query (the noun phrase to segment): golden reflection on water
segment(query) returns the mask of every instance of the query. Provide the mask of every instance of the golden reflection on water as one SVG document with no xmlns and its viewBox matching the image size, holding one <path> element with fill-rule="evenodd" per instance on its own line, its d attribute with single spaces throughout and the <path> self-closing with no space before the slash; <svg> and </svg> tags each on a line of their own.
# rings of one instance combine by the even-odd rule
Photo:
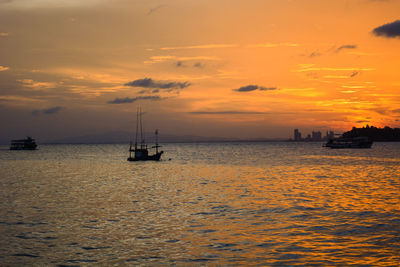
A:
<svg viewBox="0 0 400 267">
<path fill-rule="evenodd" d="M 14 266 L 40 264 L 51 265 L 135 265 L 139 264 L 188 265 L 354 265 L 392 266 L 400 263 L 400 223 L 399 196 L 400 182 L 397 147 L 371 150 L 364 150 L 371 154 L 367 156 L 361 151 L 348 151 L 349 155 L 341 155 L 313 146 L 298 148 L 287 144 L 231 145 L 178 145 L 167 145 L 166 150 L 172 160 L 155 163 L 148 162 L 135 164 L 127 162 L 123 146 L 48 146 L 33 157 L 31 153 L 21 160 L 21 155 L 2 151 L 0 164 L 2 169 L 0 193 L 1 207 L 0 229 L 3 237 L 0 242 L 0 260 L 6 265 Z M 192 155 L 198 155 L 196 159 L 188 160 Z"/>
</svg>

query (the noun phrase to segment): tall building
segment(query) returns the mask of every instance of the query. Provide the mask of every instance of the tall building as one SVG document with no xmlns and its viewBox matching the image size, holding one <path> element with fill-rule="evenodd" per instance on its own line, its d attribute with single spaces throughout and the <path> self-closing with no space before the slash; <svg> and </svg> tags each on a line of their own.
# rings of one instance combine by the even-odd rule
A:
<svg viewBox="0 0 400 267">
<path fill-rule="evenodd" d="M 294 132 L 294 140 L 297 141 L 301 141 L 302 140 L 301 135 L 301 134 L 298 129 L 295 129 Z"/>
<path fill-rule="evenodd" d="M 332 131 L 327 132 L 329 131 L 326 132 L 326 138 L 325 136 L 326 140 L 329 140 L 334 138 L 334 132 Z"/>
<path fill-rule="evenodd" d="M 314 141 L 321 141 L 322 139 L 322 133 L 319 131 L 316 132 L 312 131 L 312 135 L 311 140 Z"/>
</svg>

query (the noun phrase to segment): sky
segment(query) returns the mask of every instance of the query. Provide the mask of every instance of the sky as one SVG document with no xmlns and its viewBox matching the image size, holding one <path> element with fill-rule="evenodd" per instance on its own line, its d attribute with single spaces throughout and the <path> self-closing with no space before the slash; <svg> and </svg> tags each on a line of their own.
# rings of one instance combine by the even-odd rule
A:
<svg viewBox="0 0 400 267">
<path fill-rule="evenodd" d="M 141 106 L 145 130 L 152 131 L 158 127 L 160 134 L 211 136 L 234 138 L 293 138 L 293 129 L 297 128 L 302 132 L 335 130 L 341 132 L 366 125 L 400 127 L 400 0 L 106 0 L 0 0 L 0 139 L 6 140 L 31 135 L 40 140 L 54 140 L 59 138 L 116 131 L 135 131 L 136 109 Z"/>
</svg>

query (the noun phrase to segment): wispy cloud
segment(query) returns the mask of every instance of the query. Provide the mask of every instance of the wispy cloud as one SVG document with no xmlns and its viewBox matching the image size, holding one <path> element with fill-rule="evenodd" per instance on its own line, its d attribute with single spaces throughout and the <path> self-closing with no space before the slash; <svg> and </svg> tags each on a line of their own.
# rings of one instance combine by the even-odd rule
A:
<svg viewBox="0 0 400 267">
<path fill-rule="evenodd" d="M 56 107 L 46 108 L 48 109 L 36 110 L 32 111 L 32 114 L 35 115 L 39 115 L 43 114 L 46 115 L 50 115 L 60 112 L 63 108 L 59 106 L 54 106 Z"/>
<path fill-rule="evenodd" d="M 13 8 L 30 9 L 34 9 L 46 7 L 67 7 L 86 6 L 90 6 L 97 5 L 102 2 L 106 2 L 103 0 L 84 0 L 86 1 L 78 0 L 59 1 L 45 0 L 34 0 L 36 1 L 28 0 L 0 0 L 0 4 L 3 4 L 9 7 Z"/>
<path fill-rule="evenodd" d="M 5 32 L 0 32 L 0 37 L 5 37 L 9 36 L 9 33 Z"/>
<path fill-rule="evenodd" d="M 159 5 L 153 8 L 152 8 L 148 11 L 147 15 L 151 15 L 155 12 L 163 8 L 167 7 L 167 5 L 165 4 L 161 4 L 163 5 Z"/>
<path fill-rule="evenodd" d="M 113 100 L 106 102 L 109 104 L 121 104 L 132 103 L 136 101 L 143 100 L 150 100 L 154 101 L 161 100 L 163 99 L 159 96 L 139 96 L 137 97 L 131 98 L 127 97 L 123 98 L 116 98 Z"/>
<path fill-rule="evenodd" d="M 38 90 L 43 89 L 53 88 L 57 86 L 57 83 L 51 82 L 41 82 L 35 81 L 31 79 L 23 79 L 21 80 L 17 80 L 17 81 L 22 83 L 23 85 L 23 86 Z"/>
<path fill-rule="evenodd" d="M 351 45 L 343 45 L 339 47 L 336 49 L 336 53 L 338 53 L 343 50 L 346 49 L 356 49 L 357 47 L 357 45 L 353 45 L 349 44 Z"/>
<path fill-rule="evenodd" d="M 9 70 L 9 67 L 1 66 L 0 64 L 0 71 L 4 71 Z"/>
<path fill-rule="evenodd" d="M 376 36 L 380 36 L 390 38 L 400 37 L 400 20 L 396 20 L 396 21 L 389 23 L 385 24 L 374 29 L 373 32 Z"/>
<path fill-rule="evenodd" d="M 308 55 L 307 56 L 307 57 L 312 58 L 317 57 L 323 55 L 321 53 L 317 51 L 314 51 Z"/>
<path fill-rule="evenodd" d="M 163 47 L 159 49 L 162 50 L 178 50 L 195 49 L 215 49 L 228 48 L 232 48 L 240 46 L 236 44 L 206 44 L 204 45 L 200 45 L 186 46 L 168 47 Z"/>
<path fill-rule="evenodd" d="M 358 75 L 360 73 L 358 71 L 354 71 L 354 72 L 350 74 L 350 77 L 354 77 Z"/>
<path fill-rule="evenodd" d="M 202 68 L 205 66 L 200 62 L 196 62 L 196 64 L 195 62 L 193 66 L 197 68 Z"/>
<path fill-rule="evenodd" d="M 191 85 L 190 84 L 190 83 L 186 81 L 184 82 L 178 82 L 172 81 L 174 82 L 166 81 L 156 81 L 150 78 L 145 78 L 143 79 L 138 79 L 124 84 L 125 86 L 138 87 L 147 88 L 168 89 L 183 89 Z"/>
<path fill-rule="evenodd" d="M 256 85 L 246 85 L 248 86 L 243 86 L 239 88 L 235 89 L 233 89 L 233 91 L 242 92 L 248 92 L 257 90 L 264 91 L 271 90 L 275 90 L 278 88 L 276 87 L 264 87 Z"/>
<path fill-rule="evenodd" d="M 284 47 L 296 47 L 300 46 L 300 44 L 294 43 L 261 43 L 263 44 L 258 44 L 248 45 L 248 47 L 255 48 L 267 48 Z"/>
<path fill-rule="evenodd" d="M 316 67 L 315 65 L 311 64 L 301 64 L 299 65 L 300 69 L 296 70 L 296 72 L 300 72 L 317 71 L 353 71 L 351 72 L 360 71 L 372 71 L 376 69 L 372 68 L 363 68 L 349 67 L 343 68 L 337 67 L 339 68 L 329 67 Z"/>
<path fill-rule="evenodd" d="M 149 60 L 144 61 L 145 64 L 150 64 L 161 63 L 171 61 L 178 61 L 182 62 L 189 61 L 216 61 L 220 60 L 219 58 L 212 56 L 198 56 L 186 57 L 182 57 L 166 55 L 167 56 L 151 56 Z"/>
<path fill-rule="evenodd" d="M 266 112 L 248 111 L 232 110 L 231 110 L 226 110 L 222 111 L 197 111 L 187 112 L 191 114 L 207 115 L 224 114 L 230 114 L 234 115 L 243 114 L 256 114 L 254 115 L 261 114 L 269 114 Z"/>
</svg>

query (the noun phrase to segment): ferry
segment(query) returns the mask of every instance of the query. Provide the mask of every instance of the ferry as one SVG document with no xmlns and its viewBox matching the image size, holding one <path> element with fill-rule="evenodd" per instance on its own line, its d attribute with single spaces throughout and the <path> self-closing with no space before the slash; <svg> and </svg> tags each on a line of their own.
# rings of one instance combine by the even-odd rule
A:
<svg viewBox="0 0 400 267">
<path fill-rule="evenodd" d="M 16 140 L 12 140 L 11 143 L 10 150 L 36 150 L 37 146 L 35 140 L 28 136 L 26 139 Z"/>
<path fill-rule="evenodd" d="M 324 147 L 329 147 L 333 149 L 350 148 L 371 148 L 373 141 L 372 141 L 367 137 L 359 137 L 349 138 L 339 137 L 341 138 L 330 139 L 325 145 L 324 143 Z"/>
</svg>

